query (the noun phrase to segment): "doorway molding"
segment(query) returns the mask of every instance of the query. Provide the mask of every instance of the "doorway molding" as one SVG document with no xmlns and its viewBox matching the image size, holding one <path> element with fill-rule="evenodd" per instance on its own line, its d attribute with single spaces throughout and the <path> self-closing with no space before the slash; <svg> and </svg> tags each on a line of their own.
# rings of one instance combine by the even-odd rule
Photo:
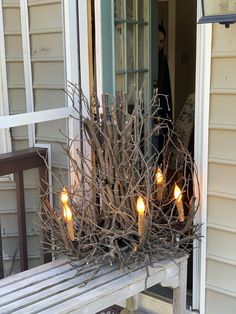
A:
<svg viewBox="0 0 236 314">
<path fill-rule="evenodd" d="M 194 132 L 195 136 L 194 141 L 194 156 L 198 172 L 198 177 L 200 188 L 200 193 L 201 197 L 199 201 L 200 205 L 195 222 L 202 225 L 201 232 L 202 239 L 200 245 L 198 243 L 194 243 L 194 247 L 199 247 L 193 251 L 193 309 L 199 309 L 201 314 L 205 314 L 205 296 L 206 260 L 206 241 L 207 207 L 208 171 L 208 150 L 209 128 L 210 89 L 211 69 L 211 56 L 212 34 L 212 24 L 197 24 L 196 62 L 195 98 L 195 128 Z M 197 0 L 197 22 L 201 14 L 201 0 Z"/>
</svg>

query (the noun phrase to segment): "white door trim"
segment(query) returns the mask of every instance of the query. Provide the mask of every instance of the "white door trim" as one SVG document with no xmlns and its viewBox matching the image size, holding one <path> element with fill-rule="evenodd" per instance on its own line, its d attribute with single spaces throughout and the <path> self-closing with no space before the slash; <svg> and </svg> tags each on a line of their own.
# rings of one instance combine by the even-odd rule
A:
<svg viewBox="0 0 236 314">
<path fill-rule="evenodd" d="M 8 95 L 7 76 L 6 61 L 5 46 L 4 31 L 3 12 L 2 5 L 2 1 L 0 0 L 0 120 L 2 116 L 10 115 L 9 114 L 9 104 Z M 7 129 L 1 131 L 0 134 L 0 138 L 1 148 L 0 153 L 6 153 L 11 151 L 12 150 L 10 134 L 8 127 Z M 3 176 L 5 177 L 0 177 L 0 181 L 9 180 L 11 176 Z M 1 127 L 1 122 L 0 125 Z"/>
<path fill-rule="evenodd" d="M 193 309 L 199 309 L 201 314 L 205 314 L 205 286 L 206 264 L 206 234 L 207 212 L 207 194 L 208 172 L 208 143 L 209 121 L 210 89 L 211 67 L 211 55 L 212 33 L 212 24 L 197 24 L 196 69 L 195 103 L 195 137 L 194 141 L 195 145 L 195 160 L 198 170 L 198 176 L 200 187 L 200 207 L 196 218 L 196 222 L 202 224 L 201 233 L 202 237 L 200 245 L 196 242 L 195 245 L 200 247 L 194 250 L 193 259 Z M 201 12 L 201 0 L 198 0 L 197 6 L 198 6 L 197 19 L 199 19 Z"/>
<path fill-rule="evenodd" d="M 95 38 L 96 54 L 95 59 L 96 57 L 96 80 L 97 96 L 100 102 L 101 102 L 101 96 L 103 93 L 104 88 L 103 85 L 103 70 L 102 49 L 102 25 L 101 6 L 101 2 L 102 1 L 98 0 L 94 2 L 95 20 Z"/>
</svg>

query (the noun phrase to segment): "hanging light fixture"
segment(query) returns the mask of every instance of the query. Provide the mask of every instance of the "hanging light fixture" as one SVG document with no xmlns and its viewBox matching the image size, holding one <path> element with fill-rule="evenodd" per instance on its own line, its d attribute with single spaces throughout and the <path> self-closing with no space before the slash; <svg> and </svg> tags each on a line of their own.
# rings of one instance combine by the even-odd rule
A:
<svg viewBox="0 0 236 314">
<path fill-rule="evenodd" d="M 198 23 L 217 23 L 224 24 L 227 29 L 231 24 L 236 22 L 236 1 L 234 0 L 201 0 L 202 4 L 202 16 L 199 21 Z"/>
</svg>

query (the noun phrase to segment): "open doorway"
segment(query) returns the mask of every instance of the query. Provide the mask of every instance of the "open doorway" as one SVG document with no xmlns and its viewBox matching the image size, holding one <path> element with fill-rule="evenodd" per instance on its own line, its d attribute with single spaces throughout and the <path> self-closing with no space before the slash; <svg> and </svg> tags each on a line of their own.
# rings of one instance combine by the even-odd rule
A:
<svg viewBox="0 0 236 314">
<path fill-rule="evenodd" d="M 168 61 L 170 75 L 173 113 L 173 121 L 176 128 L 180 127 L 180 130 L 176 130 L 184 133 L 184 143 L 194 157 L 194 110 L 195 77 L 196 55 L 196 25 L 197 3 L 195 0 L 159 0 L 158 9 L 158 23 L 164 27 L 166 33 L 166 37 L 164 51 Z M 191 308 L 192 303 L 193 269 L 193 257 L 191 253 L 188 264 L 188 281 L 187 285 L 188 291 L 188 304 Z M 152 292 L 164 298 L 171 298 L 171 289 L 159 287 L 151 288 Z"/>
</svg>

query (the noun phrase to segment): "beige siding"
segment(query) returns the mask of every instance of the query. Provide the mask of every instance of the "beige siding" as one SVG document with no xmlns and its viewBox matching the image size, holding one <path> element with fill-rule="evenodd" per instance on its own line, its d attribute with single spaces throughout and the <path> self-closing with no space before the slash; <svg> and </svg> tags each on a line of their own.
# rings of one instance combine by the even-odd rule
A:
<svg viewBox="0 0 236 314">
<path fill-rule="evenodd" d="M 64 107 L 66 98 L 62 90 L 65 86 L 64 56 L 62 20 L 62 8 L 61 1 L 30 0 L 28 4 L 31 58 L 34 106 L 34 111 Z M 3 0 L 4 29 L 9 106 L 10 114 L 16 114 L 26 112 L 26 100 L 22 42 L 21 23 L 19 0 Z M 4 271 L 6 276 L 11 272 L 19 271 L 18 229 L 17 224 L 15 180 L 7 182 L 0 182 L 0 213 L 3 241 Z M 42 256 L 40 240 L 39 223 L 37 212 L 39 207 L 39 186 L 38 169 L 33 169 L 24 173 L 25 196 L 27 228 L 27 245 L 29 257 L 29 262 L 30 268 L 42 262 Z M 66 143 L 66 136 L 61 134 L 67 134 L 67 122 L 64 118 L 58 121 L 41 123 L 36 125 L 36 143 L 52 144 L 52 164 L 56 172 L 60 173 L 62 169 L 66 169 L 67 165 L 67 161 L 62 152 L 60 143 Z M 13 151 L 28 148 L 28 130 L 26 126 L 12 128 L 11 133 Z"/>
<path fill-rule="evenodd" d="M 212 54 L 211 93 L 210 105 L 209 150 L 208 186 L 207 233 L 207 255 L 206 294 L 206 314 L 236 313 L 236 210 L 236 131 L 236 78 L 235 74 L 236 66 L 236 26 L 232 25 L 229 29 L 213 23 Z"/>
</svg>

